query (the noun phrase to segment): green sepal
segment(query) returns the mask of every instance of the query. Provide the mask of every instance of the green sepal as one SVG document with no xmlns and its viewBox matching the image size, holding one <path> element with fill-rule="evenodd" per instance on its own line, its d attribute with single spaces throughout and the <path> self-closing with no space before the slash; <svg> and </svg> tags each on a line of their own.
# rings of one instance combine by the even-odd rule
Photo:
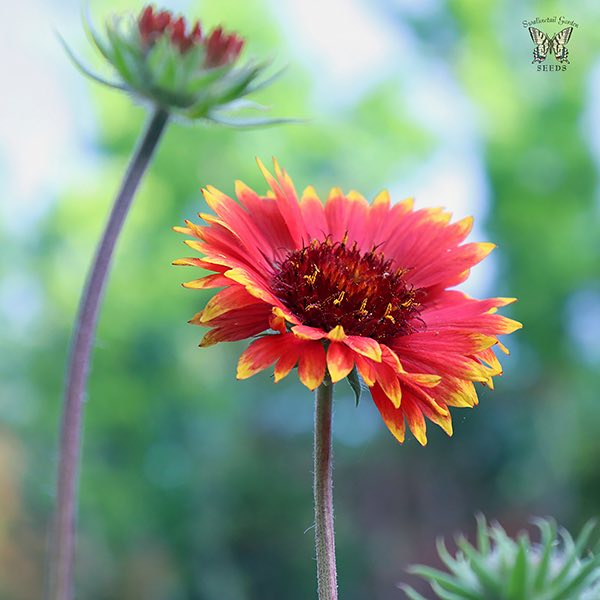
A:
<svg viewBox="0 0 600 600">
<path fill-rule="evenodd" d="M 246 119 L 238 118 L 229 118 L 214 112 L 207 115 L 207 118 L 214 123 L 233 128 L 248 129 L 278 125 L 283 124 L 288 124 L 301 123 L 305 121 L 299 119 L 283 118 L 272 118 L 254 119 L 250 118 Z"/>
<path fill-rule="evenodd" d="M 88 38 L 99 51 L 107 61 L 112 62 L 110 52 L 107 45 L 104 42 L 94 27 L 89 12 L 89 3 L 86 3 L 86 7 L 82 14 L 82 19 L 84 30 Z"/>
<path fill-rule="evenodd" d="M 144 79 L 142 71 L 143 66 L 141 47 L 137 46 L 131 42 L 132 34 L 123 30 L 121 18 L 115 16 L 111 23 L 107 23 L 106 30 L 109 44 L 107 48 L 110 57 L 110 61 L 125 81 L 135 88 L 142 85 Z"/>
<path fill-rule="evenodd" d="M 269 86 L 281 77 L 284 73 L 288 66 L 284 66 L 268 77 L 260 81 L 256 80 L 250 83 L 247 88 L 246 93 L 253 93 L 263 89 Z"/>
<path fill-rule="evenodd" d="M 106 86 L 123 91 L 129 91 L 129 88 L 119 83 L 109 81 L 96 74 L 83 64 L 70 48 L 62 36 L 56 31 L 57 36 L 67 55 L 74 65 L 82 74 L 91 79 Z"/>
</svg>

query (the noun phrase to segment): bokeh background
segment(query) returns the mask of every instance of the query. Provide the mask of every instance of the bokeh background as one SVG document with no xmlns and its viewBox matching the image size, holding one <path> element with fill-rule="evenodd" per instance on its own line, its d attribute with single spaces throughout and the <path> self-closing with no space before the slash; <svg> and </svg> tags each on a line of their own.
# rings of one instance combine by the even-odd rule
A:
<svg viewBox="0 0 600 600">
<path fill-rule="evenodd" d="M 289 64 L 285 77 L 261 95 L 277 115 L 311 117 L 308 124 L 245 132 L 176 124 L 170 128 L 138 196 L 119 245 L 98 332 L 87 406 L 81 494 L 78 597 L 93 600 L 242 600 L 315 598 L 311 493 L 312 396 L 293 378 L 274 386 L 267 373 L 245 382 L 235 381 L 235 363 L 244 343 L 197 349 L 202 330 L 185 324 L 208 298 L 178 285 L 193 275 L 169 263 L 189 252 L 169 227 L 205 208 L 199 190 L 208 182 L 231 194 L 235 178 L 265 189 L 253 157 L 277 156 L 301 188 L 313 183 L 323 195 L 335 184 L 371 196 L 386 186 L 397 200 L 414 194 L 418 206 L 445 205 L 459 218 L 473 213 L 478 221 L 472 239 L 494 241 L 499 247 L 473 274 L 465 289 L 471 294 L 519 296 L 509 313 L 526 325 L 507 342 L 512 352 L 494 392 L 482 388 L 477 410 L 454 410 L 454 438 L 431 425 L 426 449 L 411 438 L 401 447 L 387 431 L 367 396 L 357 409 L 347 384 L 337 385 L 335 407 L 335 499 L 341 598 L 351 600 L 404 598 L 396 583 L 412 579 L 404 571 L 411 562 L 435 563 L 435 536 L 472 531 L 477 510 L 502 522 L 511 533 L 528 525 L 531 515 L 551 515 L 572 529 L 600 513 L 600 64 L 600 4 L 594 1 L 558 2 L 403 0 L 209 0 L 201 2 L 167 1 L 167 7 L 234 29 L 249 39 L 245 55 L 273 57 L 275 65 Z M 52 32 L 55 28 L 98 70 L 79 24 L 80 0 L 24 0 L 0 5 L 0 599 L 40 599 L 44 575 L 44 552 L 53 502 L 59 408 L 71 327 L 86 269 L 146 111 L 126 97 L 84 80 L 68 61 Z M 555 15 L 578 21 L 569 44 L 571 62 L 566 72 L 537 72 L 531 62 L 532 43 L 522 20 Z M 91 13 L 98 22 L 113 10 L 141 10 L 137 0 L 91 0 Z"/>
</svg>

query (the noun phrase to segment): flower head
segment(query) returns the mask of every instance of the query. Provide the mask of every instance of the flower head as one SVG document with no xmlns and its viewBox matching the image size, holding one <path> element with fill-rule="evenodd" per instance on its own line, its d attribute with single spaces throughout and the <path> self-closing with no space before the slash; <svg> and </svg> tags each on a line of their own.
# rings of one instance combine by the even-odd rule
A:
<svg viewBox="0 0 600 600">
<path fill-rule="evenodd" d="M 254 125 L 266 125 L 290 120 L 265 118 L 249 120 L 234 120 L 229 112 L 240 109 L 266 109 L 262 105 L 246 100 L 245 96 L 271 83 L 279 74 L 259 82 L 268 65 L 250 62 L 241 66 L 239 60 L 245 41 L 235 33 L 228 33 L 220 26 L 206 32 L 199 21 L 188 27 L 185 18 L 164 10 L 157 10 L 150 5 L 144 8 L 136 19 L 131 15 L 114 16 L 106 25 L 106 36 L 102 37 L 94 29 L 88 18 L 86 25 L 88 33 L 93 43 L 118 76 L 118 81 L 112 83 L 89 71 L 65 45 L 69 54 L 78 67 L 88 76 L 111 87 L 127 91 L 160 107 L 192 119 L 206 119 L 233 126 Z"/>
<path fill-rule="evenodd" d="M 492 385 L 492 378 L 503 371 L 492 347 L 507 351 L 497 338 L 521 327 L 519 323 L 496 313 L 497 309 L 514 301 L 509 298 L 476 299 L 451 288 L 468 278 L 470 268 L 483 259 L 495 246 L 485 243 L 463 243 L 473 225 L 470 218 L 451 223 L 449 214 L 440 208 L 414 210 L 411 199 L 392 205 L 386 191 L 377 196 L 371 205 L 357 191 L 346 194 L 334 187 L 324 206 L 311 186 L 299 198 L 289 177 L 275 162 L 275 178 L 258 162 L 271 189 L 262 197 L 240 182 L 235 183 L 238 202 L 210 186 L 203 192 L 215 215 L 201 214 L 204 226 L 187 221 L 187 227 L 176 229 L 195 238 L 186 243 L 204 256 L 177 260 L 175 264 L 205 268 L 213 273 L 183 285 L 194 289 L 222 288 L 190 322 L 210 329 L 200 346 L 258 336 L 240 356 L 237 377 L 243 380 L 273 364 L 276 383 L 297 366 L 300 381 L 312 390 L 325 381 L 336 382 L 348 377 L 355 391 L 360 391 L 359 375 L 368 388 L 387 426 L 399 441 L 405 440 L 405 421 L 420 443 L 426 444 L 426 417 L 452 434 L 449 407 L 471 407 L 478 403 L 474 382 Z"/>
<path fill-rule="evenodd" d="M 513 599 L 534 600 L 560 599 L 565 600 L 594 600 L 600 597 L 600 554 L 587 554 L 586 550 L 594 525 L 588 522 L 575 541 L 565 529 L 558 536 L 555 523 L 549 520 L 539 519 L 536 524 L 540 532 L 540 543 L 533 543 L 527 533 L 520 534 L 516 540 L 511 539 L 499 524 L 489 525 L 481 516 L 478 520 L 477 547 L 473 546 L 462 536 L 457 539 L 458 553 L 452 557 L 441 538 L 438 542 L 438 553 L 448 572 L 442 571 L 425 566 L 414 566 L 409 571 L 426 579 L 430 584 L 437 598 L 468 598 L 474 600 L 509 600 Z M 403 588 L 410 600 L 426 600 L 423 596 L 405 584 Z"/>
</svg>

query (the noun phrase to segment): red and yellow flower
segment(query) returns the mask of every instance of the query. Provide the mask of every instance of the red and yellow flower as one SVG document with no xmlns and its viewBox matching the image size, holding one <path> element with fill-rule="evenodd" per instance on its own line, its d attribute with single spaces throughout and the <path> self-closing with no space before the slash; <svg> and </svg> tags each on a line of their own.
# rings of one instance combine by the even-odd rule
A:
<svg viewBox="0 0 600 600">
<path fill-rule="evenodd" d="M 412 199 L 392 204 L 387 192 L 380 193 L 371 204 L 361 194 L 333 188 L 324 205 L 311 186 L 299 197 L 289 176 L 275 163 L 275 177 L 258 161 L 271 190 L 263 197 L 239 181 L 235 183 L 238 202 L 210 186 L 202 191 L 214 214 L 199 214 L 205 225 L 189 222 L 176 230 L 196 238 L 185 242 L 203 256 L 178 260 L 173 264 L 199 267 L 212 272 L 183 286 L 195 289 L 222 288 L 190 322 L 210 329 L 200 346 L 258 336 L 240 356 L 237 373 L 239 379 L 247 378 L 274 364 L 274 380 L 278 382 L 297 366 L 300 382 L 313 391 L 326 380 L 335 383 L 358 372 L 368 387 L 386 425 L 399 441 L 405 440 L 405 422 L 421 444 L 426 444 L 426 417 L 452 435 L 450 407 L 471 407 L 478 403 L 475 381 L 492 386 L 493 377 L 503 372 L 492 346 L 507 352 L 497 336 L 515 331 L 521 324 L 496 312 L 515 300 L 511 298 L 474 299 L 452 287 L 467 279 L 470 269 L 488 255 L 495 245 L 487 243 L 463 243 L 472 228 L 472 217 L 451 223 L 451 215 L 440 208 L 414 210 Z"/>
</svg>

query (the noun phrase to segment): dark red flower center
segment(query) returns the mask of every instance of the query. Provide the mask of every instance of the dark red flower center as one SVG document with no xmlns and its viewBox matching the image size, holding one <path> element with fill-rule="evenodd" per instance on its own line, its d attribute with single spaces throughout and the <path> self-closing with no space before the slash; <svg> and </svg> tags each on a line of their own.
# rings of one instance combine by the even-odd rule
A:
<svg viewBox="0 0 600 600">
<path fill-rule="evenodd" d="M 208 36 L 204 36 L 199 20 L 196 22 L 188 33 L 186 20 L 181 16 L 175 17 L 170 11 L 155 11 L 152 6 L 147 6 L 142 12 L 138 20 L 138 26 L 143 45 L 148 48 L 155 44 L 158 39 L 165 35 L 169 36 L 173 45 L 183 54 L 193 47 L 200 45 L 204 46 L 206 52 L 204 63 L 205 68 L 211 68 L 233 63 L 239 57 L 245 41 L 235 34 L 225 34 L 220 26 L 214 29 Z"/>
<path fill-rule="evenodd" d="M 273 289 L 282 302 L 306 325 L 323 329 L 327 332 L 340 324 L 347 334 L 369 337 L 381 341 L 414 331 L 419 312 L 418 292 L 404 280 L 405 270 L 395 267 L 392 260 L 387 260 L 383 254 L 375 249 L 362 254 L 355 243 L 350 246 L 345 242 L 334 242 L 327 239 L 321 242 L 315 241 L 299 250 L 291 252 L 279 266 L 272 282 Z"/>
</svg>

